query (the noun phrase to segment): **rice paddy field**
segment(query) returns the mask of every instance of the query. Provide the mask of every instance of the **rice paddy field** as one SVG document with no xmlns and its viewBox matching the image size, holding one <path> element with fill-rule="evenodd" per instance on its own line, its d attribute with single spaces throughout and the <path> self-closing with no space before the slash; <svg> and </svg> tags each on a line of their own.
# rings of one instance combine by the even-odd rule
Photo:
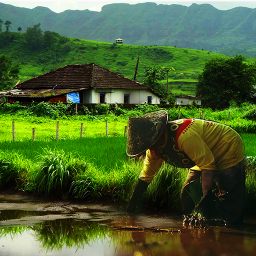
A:
<svg viewBox="0 0 256 256">
<path fill-rule="evenodd" d="M 137 159 L 130 159 L 126 154 L 126 127 L 129 116 L 141 115 L 151 111 L 159 110 L 154 106 L 139 106 L 135 109 L 121 112 L 109 111 L 102 115 L 97 115 L 90 113 L 77 115 L 71 114 L 60 114 L 54 117 L 40 116 L 31 113 L 27 110 L 10 111 L 6 108 L 0 115 L 0 188 L 4 189 L 7 186 L 13 186 L 14 189 L 36 194 L 50 195 L 54 194 L 59 197 L 70 198 L 108 200 L 126 207 L 144 162 Z M 255 142 L 256 136 L 256 125 L 252 118 L 256 106 L 246 104 L 239 107 L 235 107 L 221 111 L 214 111 L 210 109 L 199 109 L 194 107 L 174 108 L 167 109 L 170 120 L 181 118 L 202 118 L 227 124 L 239 132 L 245 144 L 245 153 L 251 164 L 247 171 L 246 188 L 247 204 L 246 209 L 248 213 L 256 213 L 256 208 L 253 203 L 256 198 L 255 168 L 256 148 Z M 150 207 L 165 208 L 171 211 L 180 212 L 180 201 L 179 194 L 188 170 L 175 168 L 164 163 L 159 172 L 150 185 L 145 196 L 145 201 Z"/>
</svg>

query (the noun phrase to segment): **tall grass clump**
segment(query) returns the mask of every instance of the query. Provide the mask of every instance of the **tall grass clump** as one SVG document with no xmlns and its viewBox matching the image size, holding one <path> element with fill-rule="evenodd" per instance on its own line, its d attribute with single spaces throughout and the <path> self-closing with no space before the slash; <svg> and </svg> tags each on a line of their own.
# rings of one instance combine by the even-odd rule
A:
<svg viewBox="0 0 256 256">
<path fill-rule="evenodd" d="M 69 191 L 72 182 L 76 174 L 85 170 L 85 163 L 79 159 L 73 157 L 71 153 L 67 154 L 62 150 L 49 150 L 45 149 L 44 154 L 39 156 L 39 164 L 37 168 L 31 172 L 28 178 L 28 182 L 26 185 L 25 190 L 28 190 L 36 192 L 43 193 L 47 195 L 54 193 L 57 195 L 67 195 Z"/>
<path fill-rule="evenodd" d="M 247 157 L 246 162 L 247 167 L 246 170 L 246 179 L 245 183 L 246 189 L 246 207 L 245 211 L 247 214 L 251 214 L 256 212 L 256 206 L 254 202 L 256 202 L 256 171 L 255 173 L 256 167 L 256 156 L 249 156 L 251 157 Z"/>
<path fill-rule="evenodd" d="M 142 163 L 132 160 L 127 162 L 123 162 L 123 166 L 116 166 L 116 169 L 113 169 L 108 172 L 102 169 L 100 170 L 92 165 L 88 165 L 86 171 L 82 174 L 77 175 L 75 180 L 71 184 L 70 192 L 73 197 L 82 199 L 91 198 L 110 200 L 114 202 L 121 202 L 123 203 L 128 201 L 133 191 L 133 187 L 138 179 L 138 175 L 142 167 Z"/>
<path fill-rule="evenodd" d="M 29 161 L 24 159 L 23 156 L 16 152 L 0 151 L 0 189 L 4 188 L 8 186 L 12 186 L 16 187 L 18 185 L 22 182 L 22 177 L 25 176 L 27 171 L 30 166 L 30 165 Z"/>
<path fill-rule="evenodd" d="M 186 177 L 187 173 L 183 168 L 183 170 L 169 165 L 164 163 L 158 173 L 151 182 L 149 186 L 145 197 L 146 197 L 147 202 L 152 202 L 155 207 L 162 208 L 163 206 L 175 211 L 180 210 L 180 193 L 181 189 Z"/>
</svg>

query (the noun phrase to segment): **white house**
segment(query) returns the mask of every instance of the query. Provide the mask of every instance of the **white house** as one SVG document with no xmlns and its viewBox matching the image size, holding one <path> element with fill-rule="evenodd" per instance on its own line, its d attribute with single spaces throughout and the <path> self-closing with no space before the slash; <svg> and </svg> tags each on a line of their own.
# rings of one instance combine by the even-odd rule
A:
<svg viewBox="0 0 256 256">
<path fill-rule="evenodd" d="M 197 105 L 201 105 L 201 98 L 199 97 L 197 97 L 193 95 L 183 95 L 179 96 L 176 96 L 176 104 L 179 105 L 190 105 L 194 102 Z"/>
<path fill-rule="evenodd" d="M 38 102 L 42 101 L 57 102 L 90 103 L 95 104 L 102 103 L 106 103 L 113 104 L 117 103 L 122 104 L 140 104 L 146 102 L 152 104 L 160 104 L 160 97 L 152 91 L 150 87 L 125 77 L 93 63 L 90 64 L 68 65 L 18 84 L 12 90 L 6 91 L 5 95 L 9 102 L 19 101 L 20 102 Z"/>
<path fill-rule="evenodd" d="M 122 44 L 123 43 L 123 39 L 119 38 L 117 39 L 116 40 L 117 45 L 118 44 Z"/>
</svg>

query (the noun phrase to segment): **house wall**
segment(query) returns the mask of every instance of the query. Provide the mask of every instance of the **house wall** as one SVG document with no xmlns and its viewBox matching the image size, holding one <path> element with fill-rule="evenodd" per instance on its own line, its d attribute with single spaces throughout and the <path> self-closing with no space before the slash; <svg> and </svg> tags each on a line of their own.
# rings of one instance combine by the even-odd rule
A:
<svg viewBox="0 0 256 256">
<path fill-rule="evenodd" d="M 111 104 L 117 103 L 121 104 L 124 103 L 124 95 L 130 95 L 129 99 L 129 103 L 132 104 L 139 104 L 143 103 L 148 102 L 148 96 L 152 96 L 152 104 L 159 104 L 160 100 L 158 96 L 157 96 L 151 92 L 146 90 L 130 90 L 116 89 L 112 89 L 111 92 L 105 92 L 105 96 L 105 102 Z M 92 103 L 96 104 L 100 103 L 100 93 L 104 93 L 103 90 L 100 92 L 95 91 L 94 89 L 90 89 L 83 92 L 83 103 Z"/>
<path fill-rule="evenodd" d="M 194 102 L 193 101 L 198 105 L 201 105 L 201 99 L 195 99 L 191 98 L 193 99 L 187 98 L 178 98 L 177 96 L 176 100 L 176 104 L 179 105 L 190 105 Z"/>
</svg>

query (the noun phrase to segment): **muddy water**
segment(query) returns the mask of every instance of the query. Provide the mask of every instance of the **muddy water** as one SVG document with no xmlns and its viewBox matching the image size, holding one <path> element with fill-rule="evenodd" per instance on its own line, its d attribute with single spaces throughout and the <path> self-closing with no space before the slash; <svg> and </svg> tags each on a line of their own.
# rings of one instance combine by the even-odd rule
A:
<svg viewBox="0 0 256 256">
<path fill-rule="evenodd" d="M 193 228 L 189 226 L 183 226 L 181 216 L 164 215 L 142 215 L 130 216 L 114 207 L 100 204 L 76 204 L 69 202 L 50 202 L 39 199 L 32 199 L 27 197 L 0 195 L 0 256 L 40 256 L 44 255 L 51 256 L 82 256 L 110 256 L 114 255 L 119 256 L 131 255 L 136 256 L 157 255 L 208 256 L 238 256 L 256 255 L 256 220 L 247 220 L 243 226 L 238 228 L 227 227 L 223 225 L 215 226 L 210 226 L 206 228 Z"/>
</svg>

